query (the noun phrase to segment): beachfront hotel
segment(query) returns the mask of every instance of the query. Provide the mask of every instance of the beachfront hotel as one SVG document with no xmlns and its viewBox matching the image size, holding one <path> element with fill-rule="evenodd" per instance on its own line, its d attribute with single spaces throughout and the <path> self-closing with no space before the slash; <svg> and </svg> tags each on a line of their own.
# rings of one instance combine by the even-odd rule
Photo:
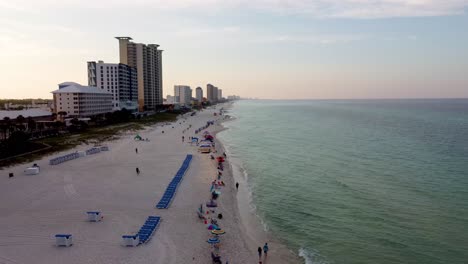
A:
<svg viewBox="0 0 468 264">
<path fill-rule="evenodd" d="M 203 100 L 203 91 L 201 87 L 197 87 L 195 91 L 197 92 L 195 92 L 196 96 L 196 99 L 200 104 Z"/>
<path fill-rule="evenodd" d="M 68 117 L 86 117 L 113 112 L 113 94 L 97 87 L 83 86 L 77 83 L 71 82 L 66 82 L 59 84 L 59 89 L 52 92 L 54 104 L 55 113 L 66 112 Z"/>
<path fill-rule="evenodd" d="M 111 93 L 113 96 L 112 106 L 113 104 L 113 110 L 120 110 L 124 108 L 131 111 L 137 111 L 138 107 L 138 93 L 137 72 L 136 68 L 120 63 L 105 63 L 102 61 L 95 62 L 94 60 L 87 63 L 88 69 L 88 85 L 92 87 L 97 87 Z"/>
<path fill-rule="evenodd" d="M 151 110 L 155 110 L 157 106 L 163 104 L 162 69 L 162 50 L 158 49 L 159 45 L 153 44 L 134 43 L 130 37 L 116 37 L 119 41 L 119 49 L 120 63 L 136 68 L 137 72 L 138 100 L 138 105 L 139 111 Z"/>
<path fill-rule="evenodd" d="M 222 100 L 222 89 L 218 89 L 217 96 L 218 101 Z"/>
<path fill-rule="evenodd" d="M 211 84 L 207 84 L 207 100 L 212 103 L 214 103 L 218 101 L 218 88 L 214 86 Z"/>
<path fill-rule="evenodd" d="M 174 88 L 174 97 L 176 98 L 176 102 L 182 105 L 188 106 L 191 104 L 192 96 L 192 89 L 189 87 L 191 86 L 181 85 L 175 85 Z"/>
</svg>

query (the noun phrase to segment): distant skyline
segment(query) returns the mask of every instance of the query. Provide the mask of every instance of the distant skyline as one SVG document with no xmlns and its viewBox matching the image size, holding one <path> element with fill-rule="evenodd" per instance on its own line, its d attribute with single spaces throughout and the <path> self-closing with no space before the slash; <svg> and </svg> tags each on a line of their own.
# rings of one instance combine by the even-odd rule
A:
<svg viewBox="0 0 468 264">
<path fill-rule="evenodd" d="M 102 60 L 109 63 L 118 63 L 119 59 L 117 36 L 130 36 L 137 42 L 159 44 L 164 49 L 163 58 L 164 97 L 174 92 L 173 86 L 181 83 L 202 88 L 206 97 L 206 84 L 212 83 L 222 89 L 224 97 L 232 94 L 265 99 L 335 99 L 382 98 L 468 98 L 468 0 L 261 0 L 257 1 L 237 0 L 228 1 L 208 0 L 136 0 L 132 1 L 114 0 L 41 0 L 0 0 L 0 98 L 50 98 L 58 83 L 72 81 L 87 85 L 87 61 Z"/>
</svg>

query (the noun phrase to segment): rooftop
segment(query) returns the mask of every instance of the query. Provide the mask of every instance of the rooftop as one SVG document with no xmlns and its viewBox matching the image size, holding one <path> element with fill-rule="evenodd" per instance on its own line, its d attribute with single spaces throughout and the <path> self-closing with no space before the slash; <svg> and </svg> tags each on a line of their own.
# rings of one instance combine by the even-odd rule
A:
<svg viewBox="0 0 468 264">
<path fill-rule="evenodd" d="M 81 85 L 75 82 L 64 82 L 59 84 L 58 83 L 59 87 L 64 87 L 72 85 Z"/>
<path fill-rule="evenodd" d="M 50 116 L 52 113 L 48 111 L 41 109 L 26 109 L 28 110 L 24 110 L 4 111 L 0 111 L 0 118 L 2 121 L 5 117 L 9 117 L 11 119 L 15 119 L 20 115 L 21 115 L 26 118 L 29 117 L 35 117 Z"/>
<path fill-rule="evenodd" d="M 130 37 L 114 37 L 117 39 L 121 39 L 132 40 L 132 38 Z"/>
<path fill-rule="evenodd" d="M 112 94 L 104 90 L 100 89 L 96 87 L 84 86 L 81 85 L 76 83 L 73 83 L 63 88 L 51 92 L 54 94 L 63 93 L 94 93 L 94 94 L 98 93 L 103 94 L 107 94 L 111 95 Z"/>
</svg>

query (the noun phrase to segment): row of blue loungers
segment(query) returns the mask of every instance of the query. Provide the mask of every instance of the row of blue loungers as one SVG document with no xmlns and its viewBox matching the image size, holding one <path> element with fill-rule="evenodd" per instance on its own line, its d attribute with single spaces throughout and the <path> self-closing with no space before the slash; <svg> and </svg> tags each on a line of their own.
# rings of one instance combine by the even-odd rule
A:
<svg viewBox="0 0 468 264">
<path fill-rule="evenodd" d="M 161 218 L 157 216 L 149 216 L 144 224 L 140 229 L 136 235 L 125 235 L 121 237 L 124 239 L 124 245 L 127 246 L 132 246 L 132 247 L 140 245 L 145 243 L 149 241 L 157 228 L 160 222 Z"/>
<path fill-rule="evenodd" d="M 188 154 L 190 155 L 187 155 L 182 165 L 171 182 L 170 183 L 165 192 L 163 196 L 159 202 L 156 206 L 156 208 L 161 209 L 167 209 L 169 206 L 175 194 L 177 188 L 183 177 L 185 173 L 188 169 L 193 156 L 193 155 Z"/>
<path fill-rule="evenodd" d="M 144 224 L 140 229 L 137 234 L 139 237 L 140 244 L 146 243 L 146 242 L 150 240 L 154 232 L 157 228 L 160 222 L 160 217 L 156 216 L 149 216 Z"/>
</svg>

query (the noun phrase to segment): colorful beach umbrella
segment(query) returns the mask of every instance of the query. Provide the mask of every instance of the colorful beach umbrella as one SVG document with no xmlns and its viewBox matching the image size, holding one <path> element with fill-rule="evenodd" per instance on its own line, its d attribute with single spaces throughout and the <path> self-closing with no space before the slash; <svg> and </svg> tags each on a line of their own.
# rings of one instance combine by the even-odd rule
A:
<svg viewBox="0 0 468 264">
<path fill-rule="evenodd" d="M 217 230 L 212 230 L 211 233 L 215 235 L 221 235 L 225 234 L 225 231 L 221 229 Z"/>
<path fill-rule="evenodd" d="M 220 243 L 220 241 L 218 237 L 212 237 L 214 238 L 210 238 L 206 241 L 210 244 L 216 244 Z"/>
</svg>

